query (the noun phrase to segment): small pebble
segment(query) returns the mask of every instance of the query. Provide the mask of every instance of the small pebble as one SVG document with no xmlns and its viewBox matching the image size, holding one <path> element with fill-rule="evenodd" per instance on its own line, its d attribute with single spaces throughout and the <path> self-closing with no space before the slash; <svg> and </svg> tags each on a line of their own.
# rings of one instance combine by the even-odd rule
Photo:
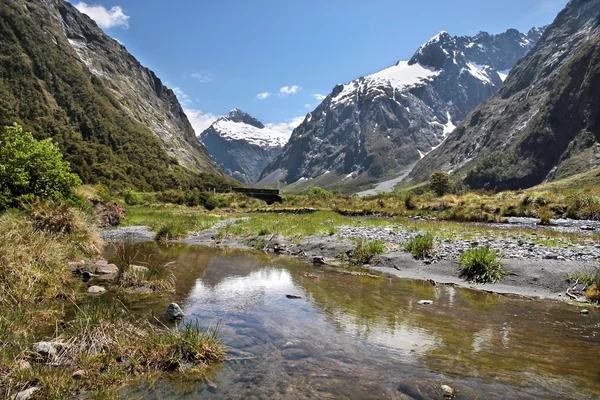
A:
<svg viewBox="0 0 600 400">
<path fill-rule="evenodd" d="M 580 312 L 580 314 L 586 315 L 589 314 L 589 310 L 585 309 L 582 309 Z"/>
</svg>

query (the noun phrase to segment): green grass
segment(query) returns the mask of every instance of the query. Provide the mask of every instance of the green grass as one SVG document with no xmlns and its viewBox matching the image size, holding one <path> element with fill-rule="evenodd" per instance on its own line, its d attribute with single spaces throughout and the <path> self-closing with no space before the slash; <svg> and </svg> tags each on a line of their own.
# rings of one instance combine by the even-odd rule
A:
<svg viewBox="0 0 600 400">
<path fill-rule="evenodd" d="M 353 265 L 362 265 L 369 264 L 380 255 L 384 254 L 386 250 L 384 242 L 379 240 L 371 241 L 366 241 L 362 239 L 357 239 L 355 248 L 353 249 L 348 258 L 348 261 Z"/>
<path fill-rule="evenodd" d="M 500 255 L 498 251 L 484 247 L 468 250 L 462 254 L 460 258 L 459 277 L 478 283 L 495 283 L 499 281 L 510 273 L 502 269 L 498 258 Z"/>
<path fill-rule="evenodd" d="M 188 232 L 193 231 L 200 231 L 212 227 L 217 221 L 222 220 L 220 216 L 207 213 L 204 209 L 196 208 L 190 208 L 183 206 L 128 206 L 126 210 L 126 219 L 122 221 L 121 226 L 135 226 L 144 225 L 155 231 L 161 227 L 175 220 L 180 227 Z"/>
<path fill-rule="evenodd" d="M 433 236 L 429 233 L 423 235 L 419 235 L 411 239 L 407 242 L 405 246 L 405 250 L 411 253 L 415 259 L 424 259 L 430 256 L 433 250 L 434 246 L 434 240 Z"/>
<path fill-rule="evenodd" d="M 154 238 L 157 241 L 162 241 L 175 240 L 182 239 L 188 236 L 188 230 L 185 224 L 180 220 L 176 219 L 164 223 L 157 228 Z"/>
</svg>

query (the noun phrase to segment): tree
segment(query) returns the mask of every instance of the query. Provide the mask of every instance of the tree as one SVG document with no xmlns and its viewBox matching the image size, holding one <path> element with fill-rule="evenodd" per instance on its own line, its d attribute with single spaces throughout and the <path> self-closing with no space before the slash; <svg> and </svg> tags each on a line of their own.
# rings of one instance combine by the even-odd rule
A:
<svg viewBox="0 0 600 400">
<path fill-rule="evenodd" d="M 448 174 L 444 172 L 436 172 L 432 174 L 430 180 L 430 184 L 434 192 L 439 196 L 443 196 L 450 191 L 452 186 L 450 178 Z"/>
<path fill-rule="evenodd" d="M 50 139 L 39 141 L 34 138 L 31 133 L 24 133 L 22 127 L 15 123 L 11 126 L 5 127 L 4 134 L 0 136 L 0 209 L 4 209 L 15 204 L 26 196 L 30 195 L 53 199 L 64 199 L 69 197 L 72 193 L 73 188 L 81 184 L 81 179 L 71 171 L 69 163 L 63 160 L 60 150 Z"/>
</svg>

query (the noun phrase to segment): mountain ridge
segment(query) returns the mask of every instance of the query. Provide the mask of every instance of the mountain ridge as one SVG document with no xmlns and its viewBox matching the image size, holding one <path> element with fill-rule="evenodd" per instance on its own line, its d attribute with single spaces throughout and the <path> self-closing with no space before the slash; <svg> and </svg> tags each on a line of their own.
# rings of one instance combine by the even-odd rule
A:
<svg viewBox="0 0 600 400">
<path fill-rule="evenodd" d="M 197 137 L 204 144 L 213 160 L 230 176 L 245 184 L 253 184 L 259 178 L 260 174 L 267 164 L 273 160 L 287 142 L 289 135 L 269 128 L 249 114 L 235 108 L 225 116 L 220 118 Z"/>
<path fill-rule="evenodd" d="M 534 28 L 526 35 L 512 29 L 497 35 L 481 33 L 474 37 L 451 36 L 443 30 L 421 46 L 410 59 L 400 61 L 393 66 L 335 87 L 317 108 L 307 115 L 302 124 L 293 131 L 290 140 L 281 153 L 262 173 L 260 183 L 272 186 L 282 178 L 289 185 L 303 178 L 333 182 L 324 186 L 354 188 L 382 181 L 404 170 L 443 142 L 451 129 L 469 113 L 471 109 L 493 94 L 502 83 L 506 66 L 510 66 L 533 47 L 542 28 Z M 502 61 L 499 53 L 507 54 Z"/>
</svg>

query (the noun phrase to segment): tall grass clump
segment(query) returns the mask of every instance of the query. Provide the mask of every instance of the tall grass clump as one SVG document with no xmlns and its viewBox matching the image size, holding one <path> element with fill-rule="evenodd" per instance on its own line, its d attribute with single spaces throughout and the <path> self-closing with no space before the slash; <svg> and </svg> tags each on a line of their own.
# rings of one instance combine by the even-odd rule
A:
<svg viewBox="0 0 600 400">
<path fill-rule="evenodd" d="M 349 262 L 354 265 L 360 265 L 369 264 L 377 257 L 385 253 L 386 249 L 383 241 L 378 240 L 372 241 L 366 241 L 362 239 L 358 239 L 354 248 L 349 255 Z"/>
<path fill-rule="evenodd" d="M 424 259 L 430 256 L 433 250 L 434 246 L 434 240 L 433 236 L 429 233 L 423 235 L 419 235 L 411 239 L 407 242 L 405 246 L 405 250 L 411 253 L 415 259 Z"/>
<path fill-rule="evenodd" d="M 511 273 L 502 269 L 500 261 L 498 260 L 499 252 L 486 247 L 482 247 L 465 251 L 460 257 L 459 276 L 469 281 L 473 281 L 477 283 L 495 283 Z"/>
<path fill-rule="evenodd" d="M 154 239 L 157 241 L 177 240 L 187 237 L 188 231 L 185 226 L 182 222 L 177 220 L 172 220 L 174 221 L 169 221 L 159 226 L 156 232 Z"/>
</svg>

